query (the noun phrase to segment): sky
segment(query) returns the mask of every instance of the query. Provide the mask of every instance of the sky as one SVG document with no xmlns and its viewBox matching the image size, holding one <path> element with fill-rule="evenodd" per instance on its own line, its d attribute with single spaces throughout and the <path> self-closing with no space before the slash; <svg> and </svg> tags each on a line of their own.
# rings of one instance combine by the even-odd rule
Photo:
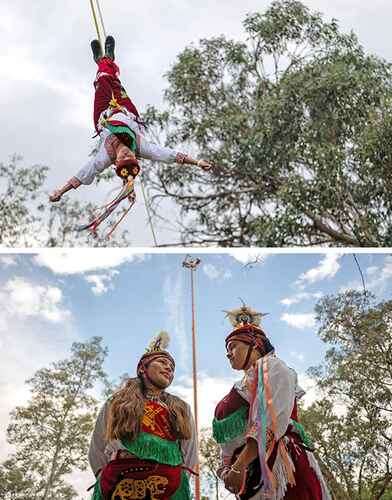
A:
<svg viewBox="0 0 392 500">
<path fill-rule="evenodd" d="M 46 188 L 51 190 L 74 174 L 84 164 L 93 145 L 92 106 L 92 81 L 95 76 L 95 68 L 89 44 L 95 33 L 88 0 L 50 1 L 29 2 L 25 0 L 0 0 L 0 36 L 2 43 L 0 54 L 0 106 L 6 116 L 0 129 L 0 162 L 5 162 L 16 152 L 24 157 L 23 165 L 43 164 L 51 167 Z M 180 0 L 146 0 L 141 4 L 100 0 L 100 4 L 104 15 L 106 30 L 117 38 L 117 57 L 122 69 L 122 79 L 131 97 L 142 112 L 148 104 L 163 107 L 163 91 L 168 86 L 164 75 L 173 65 L 178 54 L 186 47 L 202 38 L 224 35 L 237 40 L 245 40 L 242 22 L 248 12 L 264 11 L 270 4 L 270 0 L 214 0 Z M 392 61 L 392 42 L 389 34 L 392 5 L 388 0 L 374 0 L 368 3 L 361 0 L 303 0 L 305 5 L 324 14 L 326 19 L 335 17 L 344 31 L 354 30 L 367 51 Z M 141 194 L 137 187 L 139 201 L 124 226 L 128 229 L 133 246 L 150 246 L 152 242 Z M 76 198 L 101 204 L 110 189 L 106 186 L 86 187 L 69 195 Z M 159 244 L 172 243 L 174 236 L 165 223 L 157 227 Z M 173 206 L 168 204 L 162 208 L 163 215 L 174 214 Z"/>
<path fill-rule="evenodd" d="M 183 268 L 182 263 L 186 255 L 178 252 L 162 254 L 156 253 L 138 254 L 126 249 L 76 249 L 72 250 L 46 250 L 30 254 L 1 254 L 0 259 L 0 430 L 0 461 L 11 449 L 4 439 L 11 409 L 28 401 L 29 392 L 25 382 L 36 370 L 68 356 L 72 342 L 86 341 L 93 336 L 101 336 L 109 351 L 104 368 L 112 380 L 117 380 L 124 372 L 134 375 L 137 362 L 153 336 L 163 329 L 171 335 L 170 349 L 176 360 L 176 374 L 171 390 L 192 403 L 191 366 L 191 322 L 190 271 Z M 264 328 L 279 356 L 298 373 L 300 385 L 306 390 L 305 403 L 310 404 L 318 396 L 313 382 L 306 372 L 308 368 L 321 363 L 327 346 L 317 337 L 318 325 L 314 315 L 314 306 L 321 297 L 351 288 L 362 289 L 361 277 L 352 254 L 329 253 L 323 254 L 280 254 L 242 249 L 224 253 L 194 253 L 191 257 L 199 257 L 201 262 L 195 274 L 195 294 L 198 349 L 199 418 L 201 427 L 209 427 L 215 405 L 242 375 L 231 370 L 225 357 L 224 340 L 231 327 L 223 312 L 239 307 L 242 300 L 254 309 L 268 314 L 263 321 Z M 381 300 L 390 298 L 392 290 L 392 256 L 387 254 L 357 254 L 367 287 Z M 82 491 L 92 482 L 90 472 L 75 475 L 76 486 Z"/>
</svg>

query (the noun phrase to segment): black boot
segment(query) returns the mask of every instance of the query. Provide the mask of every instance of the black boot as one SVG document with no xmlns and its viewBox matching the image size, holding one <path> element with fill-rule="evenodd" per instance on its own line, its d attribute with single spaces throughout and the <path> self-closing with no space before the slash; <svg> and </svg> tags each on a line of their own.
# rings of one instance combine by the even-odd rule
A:
<svg viewBox="0 0 392 500">
<path fill-rule="evenodd" d="M 91 46 L 93 54 L 94 60 L 96 63 L 103 57 L 102 48 L 100 43 L 99 40 L 95 39 L 91 42 Z"/>
<path fill-rule="evenodd" d="M 105 56 L 108 57 L 113 60 L 115 59 L 115 53 L 114 55 L 115 45 L 115 41 L 113 37 L 109 35 L 110 36 L 107 36 L 105 43 Z"/>
</svg>

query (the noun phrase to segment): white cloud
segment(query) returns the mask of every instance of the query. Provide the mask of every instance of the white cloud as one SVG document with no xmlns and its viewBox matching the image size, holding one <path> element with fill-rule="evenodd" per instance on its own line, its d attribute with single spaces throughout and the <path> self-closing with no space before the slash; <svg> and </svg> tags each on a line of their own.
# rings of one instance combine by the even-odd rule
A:
<svg viewBox="0 0 392 500">
<path fill-rule="evenodd" d="M 77 497 L 77 500 L 86 500 L 91 498 L 91 495 L 88 496 L 87 489 L 95 483 L 95 478 L 93 473 L 89 467 L 86 471 L 75 470 L 71 473 L 64 476 L 65 481 L 69 484 L 81 495 Z"/>
<path fill-rule="evenodd" d="M 16 256 L 12 255 L 5 255 L 0 257 L 0 265 L 3 265 L 4 267 L 8 267 L 17 265 L 17 261 Z"/>
<path fill-rule="evenodd" d="M 375 266 L 371 266 L 366 268 L 366 274 L 370 276 L 371 275 L 375 274 L 379 269 L 379 267 Z"/>
<path fill-rule="evenodd" d="M 199 420 L 199 429 L 206 427 L 211 427 L 214 411 L 217 404 L 230 390 L 235 381 L 239 378 L 226 378 L 214 377 L 202 372 L 198 372 L 198 398 Z M 193 408 L 193 386 L 191 377 L 182 377 L 177 380 L 175 379 L 170 391 L 182 398 Z"/>
<path fill-rule="evenodd" d="M 108 273 L 104 274 L 96 274 L 88 275 L 84 278 L 87 282 L 93 285 L 91 289 L 94 294 L 98 296 L 103 294 L 107 292 L 108 290 L 113 288 L 112 281 L 115 276 L 119 274 L 119 271 L 113 270 Z"/>
<path fill-rule="evenodd" d="M 375 271 L 371 273 L 372 278 L 367 287 L 371 290 L 378 291 L 376 292 L 385 291 L 385 287 L 386 287 L 392 279 L 392 256 L 389 255 L 385 257 L 383 265 L 381 269 L 377 269 L 378 273 Z"/>
<path fill-rule="evenodd" d="M 80 248 L 76 249 L 64 250 L 59 251 L 55 250 L 47 250 L 43 251 L 34 258 L 36 263 L 41 266 L 49 268 L 53 272 L 57 274 L 76 274 L 112 268 L 117 267 L 125 263 L 137 260 L 144 260 L 144 254 L 136 254 L 129 249 L 115 248 L 101 248 L 95 249 Z"/>
<path fill-rule="evenodd" d="M 183 301 L 184 296 L 183 273 L 180 271 L 176 273 L 175 279 L 169 273 L 164 280 L 163 293 L 163 299 L 168 311 L 166 327 L 169 333 L 172 333 L 179 344 L 180 350 L 179 364 L 183 369 L 187 369 L 188 357 L 188 343 L 186 335 L 185 318 L 184 314 Z"/>
<path fill-rule="evenodd" d="M 205 264 L 201 267 L 204 273 L 208 278 L 212 280 L 221 279 L 229 279 L 233 276 L 229 270 L 221 269 L 218 268 L 212 264 Z"/>
<path fill-rule="evenodd" d="M 1 353 L 0 376 L 0 461 L 13 449 L 6 442 L 5 432 L 9 421 L 9 413 L 15 406 L 25 404 L 30 396 L 29 388 L 24 382 L 33 375 L 35 371 L 65 356 L 68 352 L 71 341 L 77 340 L 76 336 L 73 331 L 73 322 L 69 320 L 71 313 L 64 307 L 61 289 L 47 285 L 35 285 L 21 278 L 14 278 L 5 283 L 0 290 L 0 300 L 2 307 L 0 322 Z"/>
<path fill-rule="evenodd" d="M 305 300 L 315 299 L 319 299 L 323 296 L 322 292 L 311 293 L 305 292 L 301 292 L 299 293 L 294 295 L 290 297 L 287 297 L 281 300 L 280 303 L 288 307 L 289 307 L 294 304 L 297 304 Z"/>
<path fill-rule="evenodd" d="M 26 317 L 40 317 L 50 322 L 58 323 L 70 318 L 71 314 L 63 305 L 63 298 L 61 289 L 48 285 L 35 285 L 21 278 L 13 278 L 6 283 L 0 291 L 1 302 L 8 313 L 13 316 Z"/>
<path fill-rule="evenodd" d="M 232 257 L 239 262 L 245 265 L 254 263 L 255 264 L 260 264 L 265 263 L 266 258 L 271 255 L 258 249 L 246 248 L 240 248 L 236 249 L 232 249 L 227 253 Z"/>
<path fill-rule="evenodd" d="M 314 327 L 316 323 L 315 316 L 313 313 L 304 313 L 306 314 L 295 313 L 291 314 L 285 313 L 279 318 L 295 328 L 301 329 L 310 328 Z"/>
<path fill-rule="evenodd" d="M 392 256 L 389 255 L 385 257 L 383 264 L 379 267 L 373 266 L 366 269 L 366 275 L 368 279 L 365 276 L 365 285 L 366 289 L 373 292 L 378 295 L 385 293 L 387 287 L 392 285 Z M 340 287 L 339 292 L 343 293 L 350 290 L 363 291 L 363 283 L 359 280 L 354 280 L 349 282 L 345 286 Z"/>
<path fill-rule="evenodd" d="M 296 285 L 304 288 L 308 284 L 310 284 L 334 277 L 340 268 L 340 264 L 339 261 L 342 255 L 329 253 L 330 254 L 325 255 L 317 267 L 311 269 L 304 273 L 300 275 L 298 281 L 297 279 Z"/>
<path fill-rule="evenodd" d="M 305 391 L 305 394 L 301 400 L 304 404 L 305 408 L 309 407 L 313 403 L 321 400 L 325 397 L 321 390 L 317 386 L 316 380 L 311 377 L 305 373 L 298 373 L 298 383 L 301 388 Z M 344 417 L 347 413 L 347 406 L 344 401 L 340 401 L 336 400 L 333 405 L 333 412 L 336 416 L 340 417 Z"/>
<path fill-rule="evenodd" d="M 305 373 L 298 373 L 298 384 L 305 392 L 305 394 L 301 400 L 306 408 L 316 401 L 321 399 L 323 396 L 318 388 L 315 380 Z"/>
<path fill-rule="evenodd" d="M 354 281 L 350 281 L 345 285 L 341 286 L 339 289 L 339 293 L 344 293 L 353 290 L 359 291 L 363 291 L 363 284 L 360 282 L 356 280 L 352 280 Z"/>
</svg>

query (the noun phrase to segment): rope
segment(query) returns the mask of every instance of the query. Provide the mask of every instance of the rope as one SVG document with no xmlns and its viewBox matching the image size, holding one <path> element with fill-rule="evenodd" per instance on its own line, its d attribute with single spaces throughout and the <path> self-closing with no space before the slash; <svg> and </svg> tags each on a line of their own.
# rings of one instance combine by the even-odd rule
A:
<svg viewBox="0 0 392 500">
<path fill-rule="evenodd" d="M 109 232 L 106 237 L 109 240 L 116 229 L 128 214 L 134 204 L 134 200 L 133 202 L 130 202 L 130 205 L 121 217 L 114 225 Z"/>
<path fill-rule="evenodd" d="M 101 10 L 99 0 L 96 0 L 97 8 L 98 6 L 98 11 L 102 28 L 104 37 L 106 41 L 106 32 L 105 27 Z"/>
<path fill-rule="evenodd" d="M 155 246 L 157 247 L 158 245 L 157 239 L 155 233 L 150 212 L 146 194 L 145 191 L 143 182 L 141 176 L 140 178 L 141 182 L 141 186 L 144 200 L 149 223 L 151 230 Z"/>
<path fill-rule="evenodd" d="M 363 289 L 363 290 L 366 295 L 367 291 L 364 276 L 360 265 L 358 260 L 356 254 L 353 254 L 353 256 L 359 271 L 361 277 Z"/>
<path fill-rule="evenodd" d="M 100 43 L 103 52 L 104 47 L 102 41 L 97 18 L 94 5 L 93 2 L 93 0 L 90 0 L 90 4 L 92 12 L 94 22 L 98 39 Z"/>
</svg>

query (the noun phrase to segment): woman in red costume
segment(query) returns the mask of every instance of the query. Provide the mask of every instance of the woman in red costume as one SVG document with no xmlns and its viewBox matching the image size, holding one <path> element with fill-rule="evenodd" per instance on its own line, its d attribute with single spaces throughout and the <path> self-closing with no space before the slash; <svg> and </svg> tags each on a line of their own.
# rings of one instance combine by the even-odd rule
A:
<svg viewBox="0 0 392 500">
<path fill-rule="evenodd" d="M 298 421 L 297 410 L 297 402 L 304 392 L 297 386 L 297 374 L 275 355 L 274 349 L 260 325 L 262 315 L 245 306 L 227 313 L 235 329 L 226 338 L 227 356 L 233 370 L 244 370 L 244 376 L 219 403 L 216 408 L 213 429 L 214 438 L 219 443 L 222 453 L 222 465 L 218 472 L 228 490 L 242 500 L 252 499 L 289 500 L 331 500 L 330 496 L 318 464 L 314 456 L 312 443 Z"/>
<path fill-rule="evenodd" d="M 126 181 L 136 177 L 140 170 L 137 158 L 141 158 L 168 163 L 174 163 L 196 165 L 207 171 L 213 166 L 205 160 L 196 160 L 181 152 L 149 142 L 144 136 L 145 128 L 138 111 L 123 87 L 119 78 L 120 70 L 114 60 L 114 54 L 115 42 L 113 37 L 108 36 L 105 43 L 105 54 L 102 53 L 101 45 L 98 40 L 93 40 L 91 44 L 94 59 L 98 66 L 98 70 L 94 84 L 95 88 L 94 109 L 94 126 L 100 138 L 99 144 L 92 158 L 64 185 L 54 191 L 49 198 L 51 202 L 58 202 L 64 194 L 72 189 L 76 189 L 82 184 L 87 185 L 91 184 L 96 176 L 112 164 L 116 166 L 116 173 Z"/>
<path fill-rule="evenodd" d="M 97 478 L 92 500 L 131 500 L 135 499 L 162 500 L 190 500 L 190 493 L 188 481 L 188 472 L 194 468 L 197 461 L 194 423 L 189 406 L 179 398 L 170 394 L 166 390 L 173 380 L 175 365 L 173 357 L 165 350 L 168 337 L 164 332 L 154 339 L 146 353 L 141 358 L 137 367 L 137 377 L 129 379 L 106 403 L 99 414 L 91 441 L 89 457 L 91 467 Z"/>
</svg>

